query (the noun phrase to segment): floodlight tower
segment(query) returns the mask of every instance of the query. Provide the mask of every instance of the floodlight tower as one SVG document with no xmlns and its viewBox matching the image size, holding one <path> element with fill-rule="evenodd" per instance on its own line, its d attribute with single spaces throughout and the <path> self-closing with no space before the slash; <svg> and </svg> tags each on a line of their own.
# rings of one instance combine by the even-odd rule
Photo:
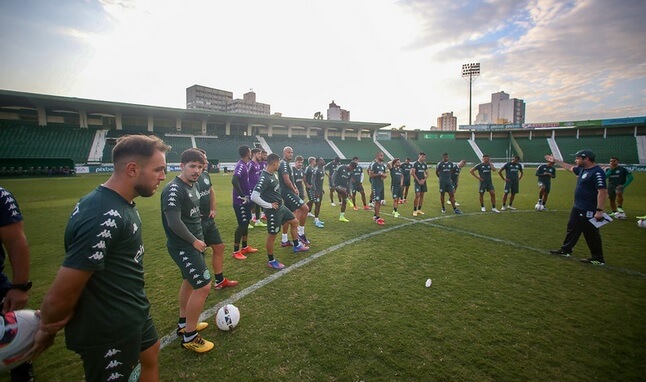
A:
<svg viewBox="0 0 646 382">
<path fill-rule="evenodd" d="M 471 63 L 467 64 L 462 64 L 462 77 L 468 79 L 469 83 L 469 125 L 473 124 L 472 123 L 472 85 L 476 78 L 476 77 L 480 75 L 480 63 Z"/>
</svg>

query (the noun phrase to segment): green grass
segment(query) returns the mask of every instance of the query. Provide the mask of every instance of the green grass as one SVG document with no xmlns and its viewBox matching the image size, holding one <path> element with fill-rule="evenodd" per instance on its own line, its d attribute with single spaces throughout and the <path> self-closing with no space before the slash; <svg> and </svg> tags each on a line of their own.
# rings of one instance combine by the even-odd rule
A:
<svg viewBox="0 0 646 382">
<path fill-rule="evenodd" d="M 634 216 L 646 214 L 646 174 L 637 173 L 623 204 L 630 218 L 601 228 L 607 266 L 594 267 L 547 254 L 547 250 L 560 247 L 573 198 L 575 176 L 559 170 L 548 204 L 550 211 L 539 213 L 532 210 L 538 196 L 534 176 L 521 181 L 521 191 L 514 204 L 520 211 L 497 214 L 479 212 L 475 179 L 463 174 L 457 197 L 466 216 L 440 215 L 436 181 L 430 183 L 422 218 L 412 218 L 412 200 L 400 208 L 403 218 L 391 218 L 391 199 L 383 209 L 387 223 L 383 228 L 374 224 L 368 211 L 347 211 L 349 224 L 337 222 L 339 207 L 330 207 L 328 197 L 321 210 L 326 229 L 317 229 L 309 221 L 306 232 L 313 242 L 311 252 L 297 255 L 277 247 L 275 256 L 287 265 L 299 264 L 294 270 L 235 301 L 243 316 L 238 328 L 231 332 L 220 332 L 213 324 L 203 335 L 216 343 L 216 350 L 199 356 L 181 349 L 176 340 L 160 352 L 161 381 L 260 381 L 417 381 L 438 380 L 521 381 L 642 380 L 646 370 L 646 230 L 636 227 Z M 62 179 L 3 179 L 1 185 L 12 191 L 20 203 L 31 248 L 33 288 L 29 306 L 37 309 L 64 256 L 63 234 L 67 219 L 76 201 L 107 178 L 104 174 Z M 144 224 L 146 287 L 160 338 L 173 332 L 177 317 L 177 292 L 180 282 L 179 273 L 166 251 L 159 209 L 159 195 L 136 201 Z M 210 293 L 205 310 L 277 272 L 267 268 L 263 247 L 266 231 L 258 227 L 250 231 L 250 244 L 262 250 L 243 262 L 225 256 L 225 276 L 241 281 L 239 287 Z M 34 363 L 39 379 L 50 381 L 83 380 L 79 356 L 65 349 L 63 335 L 59 335 L 54 346 Z M 216 220 L 230 254 L 235 221 L 231 205 L 230 176 L 212 175 L 219 205 Z M 578 258 L 588 257 L 587 247 L 582 237 L 573 254 Z M 303 265 L 297 262 L 334 246 L 339 246 Z M 500 206 L 502 181 L 496 181 Z M 423 287 L 427 278 L 433 278 L 432 288 Z"/>
</svg>

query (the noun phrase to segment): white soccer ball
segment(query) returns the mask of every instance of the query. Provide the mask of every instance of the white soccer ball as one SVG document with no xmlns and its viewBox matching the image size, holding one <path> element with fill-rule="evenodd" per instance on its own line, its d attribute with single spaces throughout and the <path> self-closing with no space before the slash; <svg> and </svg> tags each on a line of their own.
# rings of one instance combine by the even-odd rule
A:
<svg viewBox="0 0 646 382">
<path fill-rule="evenodd" d="M 619 212 L 615 214 L 615 218 L 619 220 L 626 220 L 627 217 L 625 213 L 619 213 Z"/>
<path fill-rule="evenodd" d="M 224 331 L 228 331 L 234 329 L 238 324 L 240 320 L 240 314 L 239 309 L 235 306 L 231 304 L 227 304 L 219 309 L 216 315 L 216 324 L 218 328 Z"/>
<path fill-rule="evenodd" d="M 646 228 L 646 220 L 642 219 L 639 219 L 637 223 L 638 227 L 642 228 Z"/>
<path fill-rule="evenodd" d="M 534 207 L 536 211 L 542 211 L 544 209 L 543 205 L 542 205 L 538 203 L 534 205 Z"/>
<path fill-rule="evenodd" d="M 0 314 L 0 371 L 10 370 L 23 362 L 16 362 L 16 358 L 27 352 L 32 346 L 40 324 L 40 318 L 36 315 L 34 310 L 28 310 L 24 309 Z"/>
</svg>

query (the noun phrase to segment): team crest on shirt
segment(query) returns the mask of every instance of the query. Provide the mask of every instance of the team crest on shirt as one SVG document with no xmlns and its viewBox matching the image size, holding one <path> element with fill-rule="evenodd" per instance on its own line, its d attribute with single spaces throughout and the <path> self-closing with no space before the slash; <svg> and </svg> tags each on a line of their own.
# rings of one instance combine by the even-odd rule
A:
<svg viewBox="0 0 646 382">
<path fill-rule="evenodd" d="M 207 178 L 206 177 L 203 181 L 206 185 L 210 185 L 210 180 Z"/>
<path fill-rule="evenodd" d="M 586 173 L 585 173 L 580 177 L 583 179 L 585 179 L 586 178 L 588 174 Z"/>
</svg>

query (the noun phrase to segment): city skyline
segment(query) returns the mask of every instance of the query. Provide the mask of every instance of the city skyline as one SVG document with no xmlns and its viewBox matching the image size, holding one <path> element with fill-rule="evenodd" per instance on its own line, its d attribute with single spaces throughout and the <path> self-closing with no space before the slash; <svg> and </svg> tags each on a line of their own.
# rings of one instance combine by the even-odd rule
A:
<svg viewBox="0 0 646 382">
<path fill-rule="evenodd" d="M 625 0 L 609 3 L 598 0 L 566 1 L 547 0 L 441 1 L 403 0 L 301 2 L 295 0 L 272 2 L 252 1 L 219 3 L 196 0 L 183 3 L 166 0 L 98 0 L 52 2 L 35 0 L 22 2 L 0 1 L 0 30 L 5 38 L 0 41 L 0 89 L 167 107 L 186 108 L 185 88 L 197 84 L 242 94 L 253 88 L 261 102 L 271 105 L 271 111 L 290 117 L 313 118 L 316 112 L 325 113 L 332 99 L 352 113 L 352 121 L 389 122 L 394 128 L 429 129 L 443 113 L 453 111 L 459 125 L 468 124 L 468 82 L 461 77 L 461 64 L 480 62 L 481 74 L 473 85 L 473 115 L 478 114 L 477 105 L 488 102 L 492 93 L 503 91 L 527 102 L 526 123 L 646 116 L 646 29 L 640 19 L 646 8 L 644 2 Z"/>
</svg>

